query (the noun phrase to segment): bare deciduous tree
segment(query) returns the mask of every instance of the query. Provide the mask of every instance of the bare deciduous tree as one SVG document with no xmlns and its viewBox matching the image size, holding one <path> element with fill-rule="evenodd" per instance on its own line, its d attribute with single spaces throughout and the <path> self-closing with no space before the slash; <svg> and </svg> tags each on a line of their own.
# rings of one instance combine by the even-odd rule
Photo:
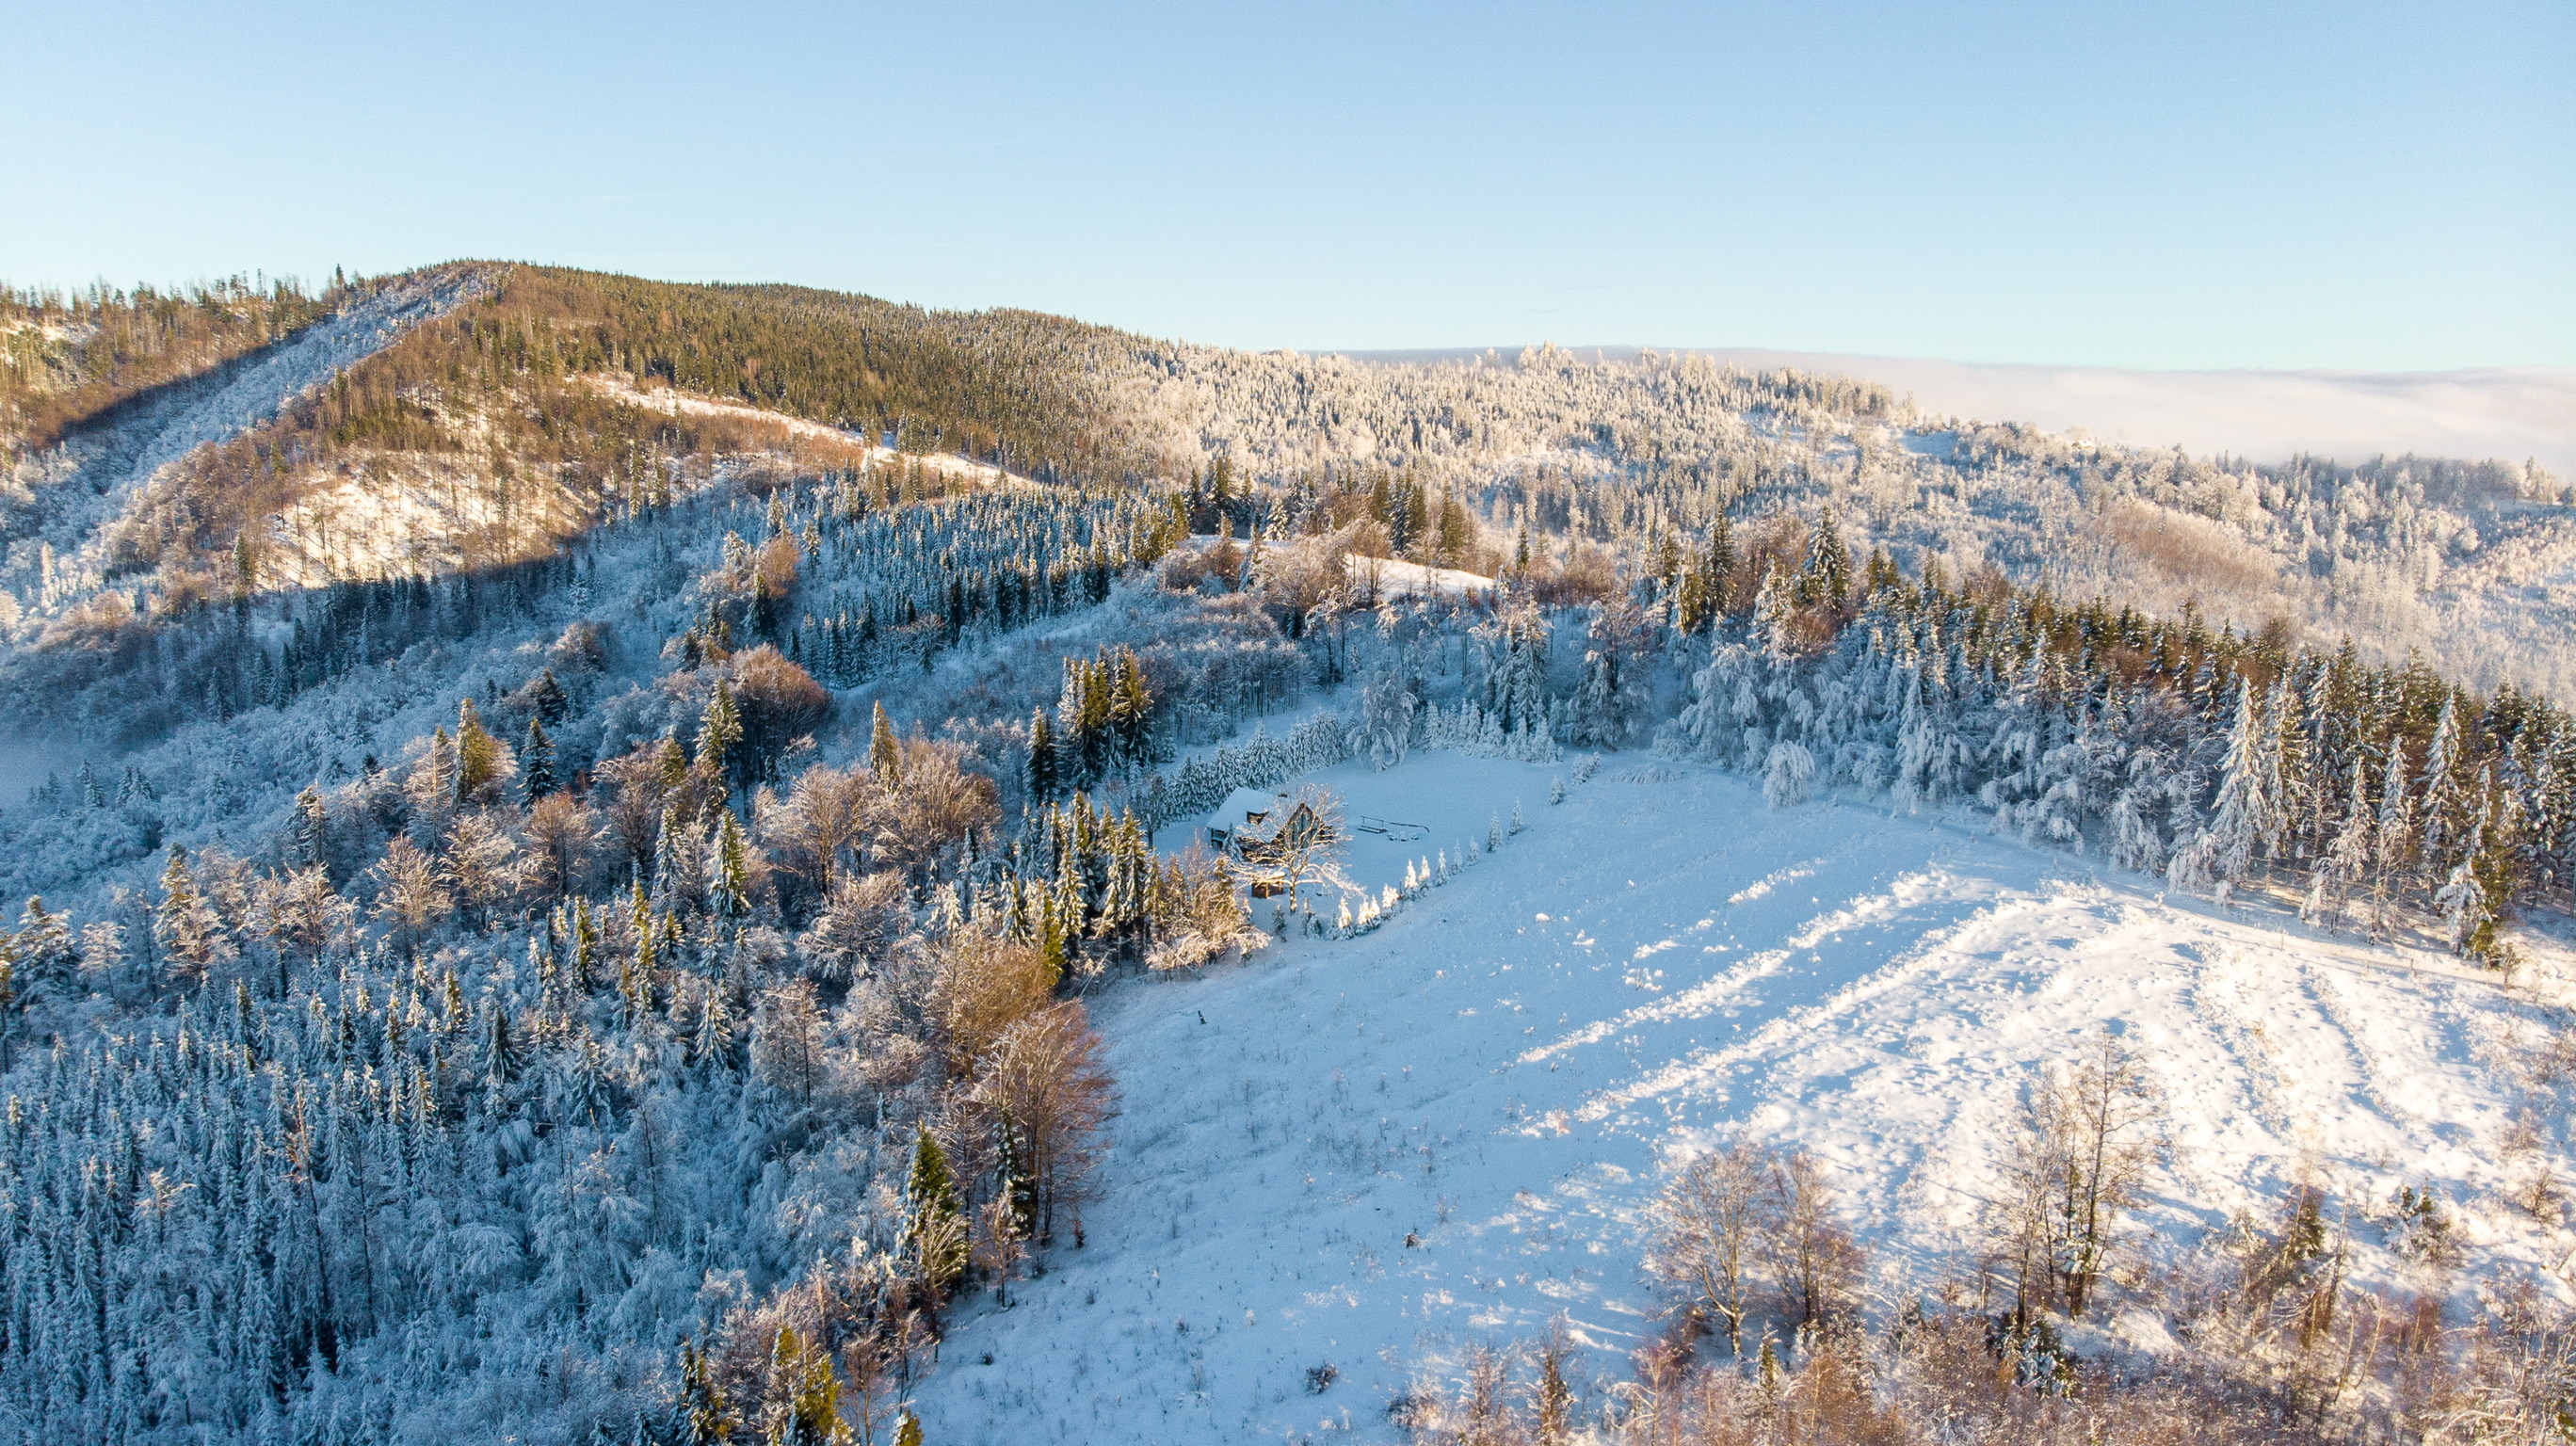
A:
<svg viewBox="0 0 2576 1446">
<path fill-rule="evenodd" d="M 1290 910 L 1299 907 L 1301 889 L 1308 884 L 1346 884 L 1339 867 L 1340 851 L 1347 839 L 1342 799 L 1335 791 L 1309 782 L 1282 797 L 1265 828 L 1247 837 L 1239 848 L 1247 862 L 1288 889 Z"/>
<path fill-rule="evenodd" d="M 760 1077 L 788 1093 L 801 1104 L 810 1104 L 824 1067 L 825 1024 L 810 981 L 794 978 L 765 992 L 756 1008 L 753 1035 L 753 1063 Z"/>
<path fill-rule="evenodd" d="M 842 983 L 861 976 L 905 935 L 911 924 L 911 912 L 902 877 L 889 871 L 858 877 L 843 874 L 832 887 L 811 926 L 796 939 L 798 952 L 816 967 L 820 977 Z"/>
<path fill-rule="evenodd" d="M 1667 1188 L 1655 1206 L 1660 1232 L 1648 1264 L 1659 1276 L 1691 1285 L 1723 1324 L 1732 1350 L 1741 1351 L 1743 1325 L 1750 1306 L 1750 1255 L 1763 1219 L 1764 1197 L 1770 1184 L 1772 1153 L 1765 1145 L 1734 1139 L 1692 1158 Z"/>
<path fill-rule="evenodd" d="M 287 992 L 287 961 L 298 956 L 309 962 L 318 960 L 323 951 L 347 932 L 354 920 L 354 908 L 331 888 L 325 868 L 317 864 L 282 875 L 264 878 L 254 887 L 252 913 L 256 931 L 269 940 L 276 953 L 280 996 Z"/>
<path fill-rule="evenodd" d="M 818 764 L 799 775 L 785 800 L 760 820 L 764 835 L 777 843 L 787 868 L 819 898 L 829 896 L 846 860 L 868 829 L 871 797 L 878 787 L 865 769 L 855 766 L 842 770 Z"/>
<path fill-rule="evenodd" d="M 939 948 L 928 1021 L 951 1079 L 973 1080 L 996 1044 L 1014 1025 L 1048 1005 L 1055 982 L 1045 957 L 1032 945 L 963 928 L 949 936 Z"/>
<path fill-rule="evenodd" d="M 2024 1101 L 2020 1126 L 2005 1153 L 2001 1191 L 1990 1209 L 1996 1256 L 2014 1280 L 2016 1312 L 2023 1315 L 2061 1303 L 2070 1315 L 2081 1315 L 2094 1296 L 2124 1213 L 2135 1206 L 2146 1172 L 2161 1155 L 2162 1097 L 2143 1065 L 2106 1030 L 2070 1071 L 2042 1075 Z"/>
<path fill-rule="evenodd" d="M 1023 1017 L 996 1040 L 980 1072 L 972 1097 L 1009 1131 L 1036 1193 L 1036 1238 L 1051 1239 L 1057 1208 L 1078 1208 L 1101 1153 L 1100 1131 L 1115 1109 L 1114 1084 L 1100 1056 L 1100 1041 L 1079 1001 L 1061 1001 Z"/>
<path fill-rule="evenodd" d="M 1764 1226 L 1765 1248 L 1778 1287 L 1784 1317 L 1793 1328 L 1828 1320 L 1847 1304 L 1862 1261 L 1861 1252 L 1834 1215 L 1834 1192 L 1815 1159 L 1803 1150 L 1794 1150 L 1774 1160 L 1766 1193 Z"/>
<path fill-rule="evenodd" d="M 597 841 L 600 827 L 597 813 L 568 792 L 560 791 L 544 796 L 531 808 L 526 829 L 531 882 L 548 896 L 559 900 L 577 889 L 583 882 L 591 850 Z"/>
<path fill-rule="evenodd" d="M 489 924 L 494 909 L 516 897 L 527 872 L 516 840 L 493 813 L 478 812 L 459 817 L 449 832 L 441 862 L 445 877 L 475 925 Z"/>
<path fill-rule="evenodd" d="M 377 914 L 393 923 L 408 952 L 416 952 L 423 937 L 452 911 L 455 902 L 442 883 L 436 865 L 406 837 L 397 836 L 389 842 L 385 854 L 369 872 L 378 884 Z"/>
<path fill-rule="evenodd" d="M 1253 926 L 1226 862 L 1195 842 L 1177 858 L 1159 867 L 1149 888 L 1148 911 L 1155 940 L 1145 960 L 1155 970 L 1199 969 L 1234 949 L 1257 950 L 1271 943 L 1270 936 Z"/>
</svg>

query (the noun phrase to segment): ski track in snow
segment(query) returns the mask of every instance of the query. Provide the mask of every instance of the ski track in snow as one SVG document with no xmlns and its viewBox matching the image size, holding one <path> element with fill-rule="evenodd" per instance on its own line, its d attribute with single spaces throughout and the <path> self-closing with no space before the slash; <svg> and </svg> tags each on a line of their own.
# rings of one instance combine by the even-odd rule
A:
<svg viewBox="0 0 2576 1446">
<path fill-rule="evenodd" d="M 1059 1245 L 1006 1311 L 966 1304 L 920 1405 L 932 1439 L 1165 1443 L 1310 1439 L 1326 1431 L 1391 1442 L 1385 1404 L 1462 1343 L 1529 1335 L 1563 1310 L 1597 1371 L 1615 1373 L 1665 1305 L 1639 1265 L 1665 1163 L 1737 1130 L 1812 1150 L 1837 1180 L 1846 1217 L 1872 1250 L 1880 1300 L 1930 1288 L 1965 1258 L 1992 1159 L 2031 1078 L 2109 1024 L 2149 1059 L 2172 1105 L 2172 1160 L 2151 1183 L 2150 1224 L 2176 1249 L 2305 1174 L 2326 1180 L 2360 1212 L 2404 1180 L 2479 1199 L 2511 1104 L 2476 1051 L 2519 1008 L 2491 977 L 2258 918 L 2166 903 L 2143 880 L 2085 877 L 2087 862 L 1860 805 L 1819 802 L 1771 813 L 1748 781 L 1690 768 L 1647 790 L 1600 780 L 1526 813 L 1528 830 L 1354 941 L 1296 939 L 1204 979 L 1124 983 L 1094 1006 L 1125 1096 L 1104 1191 L 1080 1251 Z M 1487 819 L 1546 793 L 1551 768 L 1425 753 L 1384 774 L 1355 763 L 1319 774 L 1361 812 L 1428 822 L 1430 842 L 1483 836 Z M 1412 847 L 1358 836 L 1350 873 L 1371 888 L 1399 880 Z M 2394 1280 L 2402 1269 L 2361 1226 L 2356 1278 Z M 1304 1372 L 1329 1360 L 1341 1379 L 1312 1395 Z"/>
</svg>

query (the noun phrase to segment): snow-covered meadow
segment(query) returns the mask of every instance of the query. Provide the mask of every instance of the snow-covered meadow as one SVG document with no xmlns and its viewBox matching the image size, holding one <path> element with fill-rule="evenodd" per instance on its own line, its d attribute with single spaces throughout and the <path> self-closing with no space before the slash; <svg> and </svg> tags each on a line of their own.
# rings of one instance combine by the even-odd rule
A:
<svg viewBox="0 0 2576 1446">
<path fill-rule="evenodd" d="M 1094 1002 L 1125 1099 L 1104 1187 L 1081 1249 L 1050 1252 L 1045 1277 L 962 1313 L 921 1403 L 931 1439 L 1173 1442 L 1399 1438 L 1385 1407 L 1466 1343 L 1529 1336 L 1564 1311 L 1596 1372 L 1615 1378 L 1671 1300 L 1639 1267 L 1666 1163 L 1737 1130 L 1817 1155 L 1872 1261 L 1870 1302 L 1882 1314 L 1972 1273 L 1991 1168 L 2030 1082 L 2107 1027 L 2148 1062 L 2169 1104 L 2170 1144 L 2123 1268 L 2183 1269 L 2219 1245 L 2236 1211 L 2268 1217 L 2290 1185 L 2313 1180 L 2350 1203 L 2355 1283 L 2439 1292 L 2446 1284 L 2389 1251 L 2364 1211 L 2404 1185 L 2434 1189 L 2491 1262 L 2549 1273 L 2576 1238 L 2536 1227 L 2505 1202 L 2538 1171 L 2570 1168 L 2554 1146 L 2514 1137 L 2525 1086 L 2493 1063 L 2506 1040 L 2530 1044 L 2568 956 L 2541 940 L 2520 985 L 2438 955 L 2319 934 L 2257 903 L 2228 916 L 2064 853 L 2032 850 L 1965 824 L 1831 800 L 1770 812 L 1752 780 L 1620 754 L 1550 807 L 1550 782 L 1575 768 L 1421 753 L 1386 773 L 1356 762 L 1319 774 L 1360 814 L 1425 824 L 1419 843 L 1355 835 L 1349 872 L 1365 886 L 1401 882 L 1407 861 L 1476 844 L 1519 803 L 1527 828 L 1360 938 L 1290 940 L 1206 978 L 1120 984 Z M 2170 1349 L 2158 1326 L 2133 1312 L 2109 1328 Z M 1306 1373 L 1329 1362 L 1339 1378 L 1318 1394 Z M 2084 1332 L 2079 1349 L 2116 1349 L 2108 1334 Z"/>
</svg>

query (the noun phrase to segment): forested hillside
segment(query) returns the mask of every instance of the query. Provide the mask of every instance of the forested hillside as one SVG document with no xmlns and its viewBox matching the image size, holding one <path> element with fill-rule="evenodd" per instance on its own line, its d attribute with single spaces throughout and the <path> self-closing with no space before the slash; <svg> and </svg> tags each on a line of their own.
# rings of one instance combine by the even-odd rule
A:
<svg viewBox="0 0 2576 1446">
<path fill-rule="evenodd" d="M 781 287 L 679 286 L 532 267 L 475 265 L 177 310 L 158 296 L 19 303 L 7 721 L 82 760 L 0 807 L 0 889 L 26 901 L 0 952 L 1 1422 L 25 1440 L 879 1440 L 958 1363 L 937 1344 L 1084 1248 L 1087 1213 L 1132 1221 L 1153 1186 L 1108 1169 L 1120 1091 L 1089 1013 L 1109 990 L 1171 990 L 1281 948 L 1316 970 L 1520 831 L 1426 842 L 1401 884 L 1351 880 L 1324 848 L 1210 852 L 1196 822 L 1232 794 L 1436 751 L 1561 768 L 1556 798 L 1614 754 L 1749 775 L 1777 811 L 1824 797 L 2003 838 L 2282 930 L 2446 954 L 2476 988 L 2526 987 L 2576 885 L 2576 739 L 2549 644 L 2459 662 L 2562 600 L 2445 593 L 2498 567 L 2563 567 L 2564 486 L 2513 464 L 2403 462 L 2259 469 L 1924 420 L 1867 383 L 1556 355 L 1404 371 L 1167 345 L 1029 313 L 946 314 Z M 152 436 L 202 439 L 147 470 L 86 471 L 154 389 L 220 390 L 238 404 Z M 2010 1375 L 2043 1316 L 2087 1309 L 2025 1258 L 1989 1360 Z M 2337 1429 L 2403 1425 L 2416 1354 L 2336 1409 Z M 1871 1325 L 1856 1298 L 1816 1296 L 1790 1325 Z M 2457 1354 L 2463 1370 L 2527 1336 L 2492 1322 Z M 152 325 L 162 352 L 121 363 L 104 338 Z M 2564 1128 L 2536 1114 L 2527 1150 L 2559 1160 Z M 2481 1375 L 2543 1414 L 2566 1395 Z M 2462 1253 L 2465 1299 L 2503 1268 Z"/>
</svg>

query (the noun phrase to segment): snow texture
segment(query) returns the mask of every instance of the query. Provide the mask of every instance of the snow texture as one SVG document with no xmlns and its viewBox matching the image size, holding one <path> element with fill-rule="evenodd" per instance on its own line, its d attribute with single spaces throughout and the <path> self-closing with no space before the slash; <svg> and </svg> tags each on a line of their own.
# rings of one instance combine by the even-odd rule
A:
<svg viewBox="0 0 2576 1446">
<path fill-rule="evenodd" d="M 1941 823 L 1826 801 L 1773 812 L 1753 781 L 1704 769 L 1613 761 L 1599 776 L 1374 932 L 1348 941 L 1299 937 L 1205 981 L 1121 986 L 1096 1003 L 1125 1099 L 1114 1156 L 1082 1250 L 1058 1250 L 1011 1307 L 961 1319 L 922 1403 L 930 1440 L 1286 1441 L 1329 1430 L 1394 1441 L 1386 1404 L 1460 1344 L 1530 1335 L 1563 1310 L 1599 1373 L 1615 1374 L 1667 1302 L 1639 1273 L 1649 1206 L 1668 1162 L 1737 1130 L 1816 1153 L 1874 1258 L 1876 1309 L 1930 1288 L 1968 1263 L 1987 1175 L 2029 1082 L 2107 1026 L 2151 1063 L 2172 1107 L 2173 1150 L 2144 1214 L 2159 1253 L 2209 1240 L 2238 1209 L 2263 1211 L 2304 1174 L 2362 1201 L 2429 1184 L 2500 1260 L 2547 1267 L 2546 1244 L 2497 1200 L 2516 1164 L 2503 1141 L 2511 1096 L 2483 1062 L 2523 1021 L 2530 999 L 2447 959 L 2308 933 L 2276 914 L 2223 916 L 2083 862 Z M 1424 843 L 1357 837 L 1350 872 L 1373 893 L 1437 846 L 1452 868 L 1498 813 L 1548 792 L 1551 769 L 1442 753 L 1379 774 L 1361 761 L 1320 774 L 1360 813 L 1422 820 Z M 2425 1284 L 2356 1220 L 2358 1282 Z M 1328 1361 L 1339 1382 L 1309 1394 L 1305 1372 Z"/>
</svg>

